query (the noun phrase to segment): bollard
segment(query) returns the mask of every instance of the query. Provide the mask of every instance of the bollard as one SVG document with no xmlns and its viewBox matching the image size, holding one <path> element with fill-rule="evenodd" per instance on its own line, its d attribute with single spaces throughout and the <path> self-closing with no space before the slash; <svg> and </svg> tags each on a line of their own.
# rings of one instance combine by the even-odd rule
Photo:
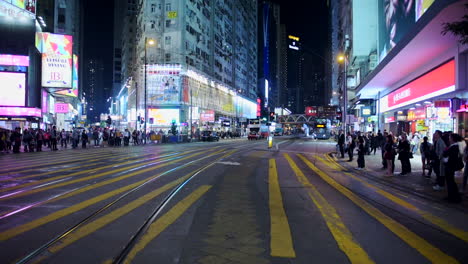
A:
<svg viewBox="0 0 468 264">
<path fill-rule="evenodd" d="M 271 149 L 273 145 L 273 138 L 270 134 L 268 137 L 268 148 Z"/>
</svg>

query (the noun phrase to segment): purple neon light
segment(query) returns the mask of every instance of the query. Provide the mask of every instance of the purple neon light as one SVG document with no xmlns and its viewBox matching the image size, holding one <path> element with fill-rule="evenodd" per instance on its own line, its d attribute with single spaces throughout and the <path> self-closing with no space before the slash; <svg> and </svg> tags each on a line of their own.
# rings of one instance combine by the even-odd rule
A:
<svg viewBox="0 0 468 264">
<path fill-rule="evenodd" d="M 41 117 L 41 109 L 37 108 L 27 107 L 11 107 L 5 106 L 7 107 L 0 107 L 0 116 L 17 117 Z"/>
</svg>

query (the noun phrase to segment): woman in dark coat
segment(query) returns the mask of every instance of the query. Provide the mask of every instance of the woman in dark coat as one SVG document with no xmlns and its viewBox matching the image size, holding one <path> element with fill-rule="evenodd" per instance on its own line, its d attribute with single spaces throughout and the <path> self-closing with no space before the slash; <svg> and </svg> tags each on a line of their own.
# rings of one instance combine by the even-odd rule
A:
<svg viewBox="0 0 468 264">
<path fill-rule="evenodd" d="M 401 171 L 400 175 L 405 175 L 409 173 L 411 173 L 410 154 L 411 147 L 409 142 L 405 134 L 403 134 L 397 148 L 399 153 L 398 158 L 400 160 L 402 168 L 402 173 Z"/>
<path fill-rule="evenodd" d="M 449 137 L 449 144 L 450 144 L 449 148 L 445 150 L 443 156 L 443 160 L 445 164 L 445 175 L 447 187 L 448 197 L 446 198 L 449 202 L 453 203 L 457 203 L 461 202 L 461 198 L 459 193 L 457 184 L 456 184 L 454 175 L 456 171 L 463 169 L 463 164 L 462 157 L 458 144 L 462 139 L 458 134 L 451 134 Z"/>
</svg>

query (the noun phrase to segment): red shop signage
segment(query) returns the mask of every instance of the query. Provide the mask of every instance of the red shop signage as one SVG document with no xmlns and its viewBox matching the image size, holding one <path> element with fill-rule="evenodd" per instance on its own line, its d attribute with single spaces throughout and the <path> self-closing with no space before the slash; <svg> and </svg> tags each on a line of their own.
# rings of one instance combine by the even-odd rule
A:
<svg viewBox="0 0 468 264">
<path fill-rule="evenodd" d="M 395 122 L 395 116 L 391 116 L 389 117 L 385 117 L 385 123 L 388 123 Z"/>
<path fill-rule="evenodd" d="M 261 115 L 261 99 L 259 98 L 257 98 L 257 117 L 260 117 Z"/>
<path fill-rule="evenodd" d="M 317 109 L 313 107 L 309 106 L 310 107 L 306 107 L 305 111 L 305 115 L 308 116 L 317 116 Z"/>
<path fill-rule="evenodd" d="M 450 61 L 418 78 L 414 80 L 388 95 L 388 107 L 394 107 L 429 94 L 451 87 L 455 85 L 455 60 Z"/>
</svg>

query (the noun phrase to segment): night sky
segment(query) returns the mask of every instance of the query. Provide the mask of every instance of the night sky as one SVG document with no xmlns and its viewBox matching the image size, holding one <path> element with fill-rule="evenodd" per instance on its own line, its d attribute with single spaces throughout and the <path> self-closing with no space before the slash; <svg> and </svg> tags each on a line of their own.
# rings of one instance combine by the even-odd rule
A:
<svg viewBox="0 0 468 264">
<path fill-rule="evenodd" d="M 271 0 L 272 2 L 279 3 L 281 7 L 281 22 L 286 25 L 288 34 L 293 34 L 299 36 L 304 50 L 326 57 L 325 53 L 328 43 L 327 37 L 328 25 L 328 13 L 326 0 L 302 1 L 301 2 L 288 0 Z M 85 19 L 84 24 L 84 55 L 85 59 L 96 58 L 102 58 L 104 62 L 105 72 L 105 87 L 112 87 L 112 50 L 113 40 L 113 1 L 106 1 L 84 0 Z M 324 65 L 323 60 L 316 55 L 316 65 Z"/>
</svg>

